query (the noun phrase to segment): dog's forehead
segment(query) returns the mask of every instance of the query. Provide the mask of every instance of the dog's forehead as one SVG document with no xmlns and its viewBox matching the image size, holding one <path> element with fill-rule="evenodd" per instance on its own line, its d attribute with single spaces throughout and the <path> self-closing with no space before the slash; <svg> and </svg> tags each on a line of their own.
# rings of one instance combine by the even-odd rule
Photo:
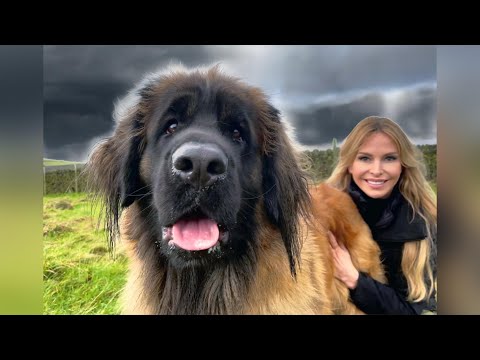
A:
<svg viewBox="0 0 480 360">
<path fill-rule="evenodd" d="M 141 91 L 144 102 L 150 110 L 149 112 L 160 116 L 169 111 L 187 111 L 189 116 L 199 112 L 211 111 L 215 113 L 222 121 L 232 117 L 245 118 L 250 118 L 255 116 L 257 110 L 256 103 L 256 93 L 247 85 L 226 77 L 222 77 L 210 78 L 206 76 L 199 76 L 189 75 L 187 76 L 177 76 L 172 78 L 164 79 L 148 86 Z"/>
</svg>

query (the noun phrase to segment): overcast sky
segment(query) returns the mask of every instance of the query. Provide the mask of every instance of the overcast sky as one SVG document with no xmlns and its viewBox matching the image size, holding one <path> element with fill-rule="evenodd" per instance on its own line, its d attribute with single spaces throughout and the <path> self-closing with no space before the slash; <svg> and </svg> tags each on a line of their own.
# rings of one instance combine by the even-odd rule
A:
<svg viewBox="0 0 480 360">
<path fill-rule="evenodd" d="M 294 126 L 297 141 L 308 149 L 329 147 L 334 137 L 340 143 L 359 121 L 369 115 L 387 116 L 398 122 L 417 144 L 436 143 L 436 101 L 437 91 L 435 46 L 279 46 L 275 45 L 257 46 L 168 46 L 45 46 L 44 54 L 44 156 L 50 158 L 85 162 L 93 145 L 112 133 L 114 124 L 111 116 L 114 102 L 123 96 L 146 73 L 163 67 L 172 62 L 181 62 L 188 67 L 220 63 L 224 70 L 262 88 L 270 97 L 273 103 L 282 113 L 284 119 Z"/>
</svg>

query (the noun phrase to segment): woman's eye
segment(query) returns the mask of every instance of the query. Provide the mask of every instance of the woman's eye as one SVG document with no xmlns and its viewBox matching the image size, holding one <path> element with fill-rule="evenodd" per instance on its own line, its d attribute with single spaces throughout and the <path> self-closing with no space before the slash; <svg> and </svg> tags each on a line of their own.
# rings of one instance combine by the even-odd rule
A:
<svg viewBox="0 0 480 360">
<path fill-rule="evenodd" d="M 173 120 L 171 121 L 170 121 L 165 132 L 167 134 L 173 134 L 176 130 L 178 125 L 178 121 L 177 120 Z"/>
<path fill-rule="evenodd" d="M 241 142 L 243 141 L 240 131 L 237 129 L 235 129 L 232 134 L 232 137 L 234 141 Z"/>
<path fill-rule="evenodd" d="M 387 159 L 385 160 L 390 161 L 394 161 L 398 159 L 394 156 L 389 156 L 385 158 Z"/>
<path fill-rule="evenodd" d="M 368 157 L 364 156 L 360 156 L 358 159 L 361 161 L 367 161 L 370 159 Z"/>
</svg>

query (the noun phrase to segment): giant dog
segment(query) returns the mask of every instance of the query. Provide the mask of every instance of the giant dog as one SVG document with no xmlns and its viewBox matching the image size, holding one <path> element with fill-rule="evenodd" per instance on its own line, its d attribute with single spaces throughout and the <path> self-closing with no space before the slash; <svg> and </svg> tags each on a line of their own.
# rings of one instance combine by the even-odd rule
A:
<svg viewBox="0 0 480 360">
<path fill-rule="evenodd" d="M 378 248 L 348 195 L 324 185 L 309 187 L 300 154 L 289 137 L 279 112 L 262 91 L 222 72 L 218 66 L 205 69 L 176 67 L 146 76 L 116 107 L 114 116 L 117 123 L 114 134 L 98 146 L 91 155 L 87 169 L 93 189 L 105 206 L 106 224 L 113 245 L 118 235 L 129 257 L 129 271 L 127 283 L 122 296 L 124 313 L 145 314 L 350 314 L 361 312 L 349 301 L 348 290 L 335 276 L 326 232 L 331 229 L 348 248 L 357 268 L 384 282 Z"/>
</svg>

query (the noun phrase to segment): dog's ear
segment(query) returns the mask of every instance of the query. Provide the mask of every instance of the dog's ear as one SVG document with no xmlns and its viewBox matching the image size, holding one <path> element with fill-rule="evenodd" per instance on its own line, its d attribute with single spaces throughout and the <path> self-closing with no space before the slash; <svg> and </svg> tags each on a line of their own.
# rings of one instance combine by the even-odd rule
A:
<svg viewBox="0 0 480 360">
<path fill-rule="evenodd" d="M 119 175 L 121 202 L 121 206 L 122 208 L 130 206 L 135 200 L 144 195 L 141 190 L 145 187 L 140 178 L 140 162 L 143 151 L 143 138 L 141 135 L 141 127 L 142 127 L 138 118 L 136 118 L 132 125 L 132 136 L 130 139 L 129 144 L 128 155 L 123 157 Z"/>
<path fill-rule="evenodd" d="M 91 155 L 86 167 L 89 191 L 93 196 L 95 200 L 101 200 L 106 228 L 109 234 L 110 245 L 114 245 L 114 241 L 118 233 L 118 221 L 122 209 L 132 204 L 136 198 L 142 195 L 141 191 L 143 187 L 140 175 L 140 161 L 144 146 L 142 125 L 137 114 L 120 120 L 113 135 L 97 146 Z"/>
<path fill-rule="evenodd" d="M 302 170 L 300 158 L 290 140 L 280 119 L 280 112 L 270 104 L 262 119 L 264 138 L 263 145 L 264 149 L 263 166 L 263 184 L 264 200 L 267 216 L 271 223 L 279 228 L 289 259 L 292 275 L 296 276 L 296 266 L 299 259 L 301 242 L 300 237 L 300 218 L 308 219 L 310 206 L 310 198 L 306 173 Z"/>
</svg>

